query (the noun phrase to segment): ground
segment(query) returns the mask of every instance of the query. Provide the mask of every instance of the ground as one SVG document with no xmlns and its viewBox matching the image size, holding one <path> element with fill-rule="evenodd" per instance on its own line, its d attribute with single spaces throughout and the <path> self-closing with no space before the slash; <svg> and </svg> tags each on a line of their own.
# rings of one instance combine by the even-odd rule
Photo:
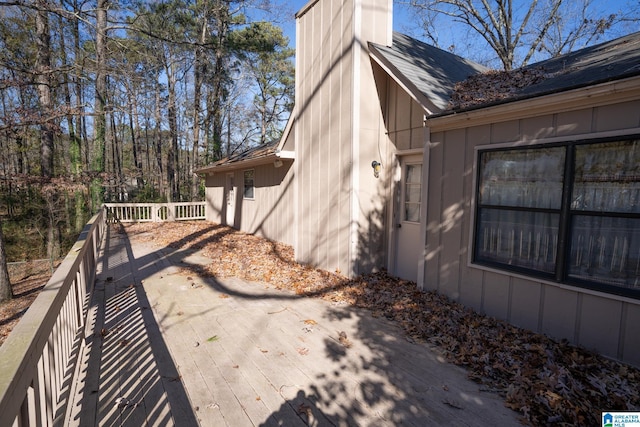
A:
<svg viewBox="0 0 640 427">
<path fill-rule="evenodd" d="M 223 277 L 236 276 L 247 280 L 268 282 L 282 289 L 292 290 L 299 294 L 345 303 L 370 310 L 374 315 L 390 319 L 402 326 L 408 340 L 425 341 L 435 345 L 447 360 L 466 368 L 470 378 L 504 397 L 507 406 L 521 413 L 524 421 L 532 425 L 599 425 L 601 411 L 640 411 L 640 370 L 605 358 L 593 353 L 508 324 L 475 312 L 438 294 L 418 291 L 414 283 L 398 279 L 381 272 L 350 280 L 340 274 L 313 269 L 294 262 L 292 248 L 222 226 L 204 222 L 185 223 L 139 224 L 126 226 L 123 230 L 132 240 L 143 239 L 165 247 L 200 249 L 215 261 L 205 268 L 194 271 L 185 269 L 184 273 Z M 0 317 L 0 339 L 6 327 L 4 305 Z M 29 291 L 21 288 L 15 294 L 30 296 Z"/>
<path fill-rule="evenodd" d="M 48 280 L 52 273 L 50 261 L 34 261 L 22 263 L 16 263 L 9 266 L 10 279 L 14 296 L 12 300 L 0 304 L 0 346 L 4 342 L 12 329 L 17 323 L 37 296 Z"/>
</svg>

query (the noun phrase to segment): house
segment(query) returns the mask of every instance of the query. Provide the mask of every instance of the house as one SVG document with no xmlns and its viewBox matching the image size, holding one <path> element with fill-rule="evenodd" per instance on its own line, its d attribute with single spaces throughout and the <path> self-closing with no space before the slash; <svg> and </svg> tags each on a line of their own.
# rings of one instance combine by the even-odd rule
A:
<svg viewBox="0 0 640 427">
<path fill-rule="evenodd" d="M 298 261 L 353 276 L 381 268 L 415 282 L 420 289 L 434 290 L 490 316 L 595 350 L 605 355 L 640 366 L 640 112 L 640 32 L 508 73 L 488 73 L 484 67 L 391 30 L 392 0 L 310 1 L 297 15 L 296 97 L 294 110 L 282 139 L 269 147 L 201 169 L 206 174 L 208 219 L 293 245 Z"/>
</svg>

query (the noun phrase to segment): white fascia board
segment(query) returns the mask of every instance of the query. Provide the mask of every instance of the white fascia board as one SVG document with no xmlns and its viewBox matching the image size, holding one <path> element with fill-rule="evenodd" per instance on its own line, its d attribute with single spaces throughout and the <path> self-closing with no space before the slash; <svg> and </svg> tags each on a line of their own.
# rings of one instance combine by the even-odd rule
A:
<svg viewBox="0 0 640 427">
<path fill-rule="evenodd" d="M 295 159 L 295 153 L 294 151 L 286 150 L 278 150 L 280 151 L 276 151 L 275 156 L 282 159 Z"/>
</svg>

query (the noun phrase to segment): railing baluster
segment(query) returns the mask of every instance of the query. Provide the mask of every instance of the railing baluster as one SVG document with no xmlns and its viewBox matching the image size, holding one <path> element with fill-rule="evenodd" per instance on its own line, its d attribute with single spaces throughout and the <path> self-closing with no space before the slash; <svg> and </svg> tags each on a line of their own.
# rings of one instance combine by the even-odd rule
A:
<svg viewBox="0 0 640 427">
<path fill-rule="evenodd" d="M 77 359 L 71 357 L 82 340 L 78 340 L 78 332 L 83 334 L 90 305 L 90 297 L 93 290 L 101 241 L 109 222 L 117 222 L 205 219 L 206 207 L 204 201 L 166 204 L 105 204 L 100 212 L 93 217 L 70 252 L 45 287 L 45 292 L 41 292 L 0 349 L 0 426 L 51 426 L 55 417 L 66 411 L 67 402 L 60 402 L 63 387 L 71 387 L 65 380 L 74 382 L 74 378 L 64 378 L 76 372 Z M 68 400 L 70 393 L 64 393 Z"/>
</svg>

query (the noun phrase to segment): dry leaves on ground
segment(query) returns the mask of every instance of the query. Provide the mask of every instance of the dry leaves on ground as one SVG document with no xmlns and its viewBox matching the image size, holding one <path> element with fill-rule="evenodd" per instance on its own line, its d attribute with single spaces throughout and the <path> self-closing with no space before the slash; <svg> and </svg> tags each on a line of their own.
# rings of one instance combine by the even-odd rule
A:
<svg viewBox="0 0 640 427">
<path fill-rule="evenodd" d="M 505 398 L 507 406 L 521 413 L 526 422 L 533 425 L 564 425 L 587 426 L 598 425 L 601 411 L 640 410 L 640 370 L 609 360 L 596 354 L 477 313 L 436 293 L 419 291 L 414 283 L 392 277 L 383 272 L 364 276 L 351 280 L 336 274 L 296 264 L 291 247 L 210 223 L 194 222 L 169 224 L 140 224 L 126 227 L 129 235 L 175 249 L 201 249 L 214 260 L 204 273 L 218 277 L 235 276 L 248 280 L 269 282 L 277 287 L 305 295 L 322 297 L 331 301 L 369 309 L 376 316 L 381 316 L 397 322 L 411 339 L 435 345 L 449 361 L 465 367 L 470 378 L 499 393 Z M 162 233 L 154 233 L 154 227 L 162 227 Z"/>
<path fill-rule="evenodd" d="M 2 345 L 12 330 L 24 314 L 40 292 L 51 276 L 51 265 L 49 261 L 37 261 L 16 264 L 9 266 L 10 279 L 14 296 L 11 300 L 5 302 L 0 305 L 0 345 Z M 54 269 L 60 263 L 55 262 Z"/>
</svg>

